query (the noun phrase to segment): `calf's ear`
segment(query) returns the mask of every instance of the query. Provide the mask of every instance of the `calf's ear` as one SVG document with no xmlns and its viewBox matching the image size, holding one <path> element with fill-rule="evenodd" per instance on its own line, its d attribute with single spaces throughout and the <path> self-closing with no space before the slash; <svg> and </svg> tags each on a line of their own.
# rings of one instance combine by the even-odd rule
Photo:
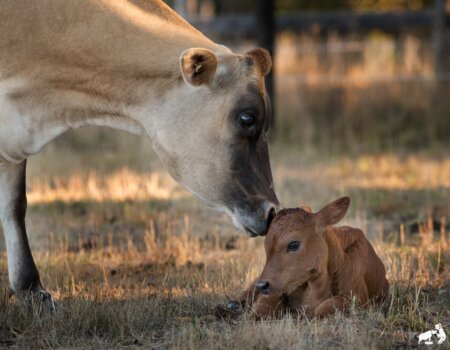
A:
<svg viewBox="0 0 450 350">
<path fill-rule="evenodd" d="M 181 53 L 180 60 L 180 66 L 182 75 L 185 82 L 193 86 L 207 85 L 212 83 L 214 78 L 218 63 L 216 55 L 212 51 L 201 48 L 190 48 Z"/>
<path fill-rule="evenodd" d="M 303 209 L 305 212 L 312 213 L 312 211 L 311 207 L 304 205 L 303 205 L 299 207 L 301 208 L 299 209 Z"/>
<path fill-rule="evenodd" d="M 319 211 L 316 215 L 317 225 L 323 227 L 335 224 L 341 220 L 345 215 L 350 205 L 350 198 L 346 196 L 338 199 L 329 204 Z"/>
</svg>

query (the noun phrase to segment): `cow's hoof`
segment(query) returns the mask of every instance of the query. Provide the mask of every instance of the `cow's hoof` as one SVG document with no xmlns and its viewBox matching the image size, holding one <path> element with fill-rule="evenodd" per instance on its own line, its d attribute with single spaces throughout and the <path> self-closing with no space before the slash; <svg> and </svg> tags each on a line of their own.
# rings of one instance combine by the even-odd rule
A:
<svg viewBox="0 0 450 350">
<path fill-rule="evenodd" d="M 48 314 L 53 315 L 55 314 L 57 309 L 55 304 L 52 298 L 50 293 L 43 289 L 40 288 L 35 291 L 30 291 L 18 293 L 11 292 L 28 307 L 31 312 L 36 313 L 40 317 L 44 316 Z"/>
<path fill-rule="evenodd" d="M 41 290 L 35 294 L 35 297 L 39 300 L 37 300 L 39 304 L 39 315 L 42 316 L 46 314 L 54 315 L 56 312 L 56 305 L 53 300 L 51 296 L 51 294 L 44 290 Z"/>
</svg>

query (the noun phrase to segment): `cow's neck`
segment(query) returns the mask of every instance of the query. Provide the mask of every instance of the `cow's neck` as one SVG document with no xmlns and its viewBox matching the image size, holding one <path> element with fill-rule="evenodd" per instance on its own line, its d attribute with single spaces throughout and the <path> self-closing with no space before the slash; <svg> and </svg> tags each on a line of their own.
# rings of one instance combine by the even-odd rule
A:
<svg viewBox="0 0 450 350">
<path fill-rule="evenodd" d="M 63 33 L 58 32 L 58 22 L 51 33 L 30 32 L 16 49 L 16 60 L 11 60 L 0 73 L 0 108 L 4 113 L 2 122 L 5 141 L 11 132 L 17 136 L 17 140 L 10 139 L 0 145 L 0 155 L 11 161 L 18 161 L 37 152 L 50 141 L 68 129 L 91 125 L 106 126 L 139 134 L 152 135 L 152 118 L 160 117 L 171 111 L 166 107 L 176 103 L 177 92 L 183 84 L 178 61 L 181 52 L 190 47 L 204 47 L 215 48 L 215 44 L 177 17 L 150 15 L 127 2 L 112 1 L 101 11 L 87 17 L 82 8 L 66 9 L 70 14 L 68 29 Z M 75 25 L 83 17 L 82 26 Z M 77 20 L 76 10 L 81 11 Z M 69 6 L 77 6 L 75 1 Z M 14 149 L 15 154 L 11 154 L 10 149 Z M 23 148 L 18 151 L 17 144 Z M 34 129 L 28 128 L 31 123 Z"/>
</svg>

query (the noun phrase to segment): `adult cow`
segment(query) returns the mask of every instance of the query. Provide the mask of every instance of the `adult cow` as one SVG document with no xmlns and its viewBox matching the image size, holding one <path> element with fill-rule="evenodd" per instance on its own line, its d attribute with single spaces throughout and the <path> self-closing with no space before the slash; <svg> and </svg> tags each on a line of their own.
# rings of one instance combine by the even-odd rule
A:
<svg viewBox="0 0 450 350">
<path fill-rule="evenodd" d="M 26 197 L 25 185 L 26 159 L 41 150 L 47 143 L 68 130 L 88 125 L 106 126 L 148 136 L 160 158 L 174 178 L 202 200 L 231 216 L 234 223 L 252 236 L 265 234 L 278 201 L 274 192 L 265 132 L 270 122 L 270 104 L 264 88 L 264 77 L 271 69 L 271 60 L 266 50 L 256 49 L 244 55 L 234 54 L 228 49 L 209 40 L 159 0 L 38 0 L 3 0 L 0 4 L 0 215 L 6 242 L 10 287 L 17 294 L 37 293 L 48 299 L 49 295 L 42 286 L 29 246 L 25 227 Z"/>
</svg>

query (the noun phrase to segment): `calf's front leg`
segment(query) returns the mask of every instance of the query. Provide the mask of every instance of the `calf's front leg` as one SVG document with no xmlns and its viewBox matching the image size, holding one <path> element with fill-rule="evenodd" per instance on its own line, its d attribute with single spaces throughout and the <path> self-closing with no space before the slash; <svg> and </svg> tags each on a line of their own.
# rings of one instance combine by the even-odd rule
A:
<svg viewBox="0 0 450 350">
<path fill-rule="evenodd" d="M 0 161 L 0 218 L 3 228 L 5 238 L 7 253 L 9 284 L 12 291 L 20 298 L 28 297 L 31 294 L 38 295 L 44 302 L 49 304 L 51 311 L 54 311 L 54 305 L 49 294 L 42 286 L 37 268 L 32 256 L 28 241 L 25 223 L 25 217 L 27 208 L 26 189 L 26 160 L 18 164 L 6 163 Z"/>
<path fill-rule="evenodd" d="M 320 318 L 326 317 L 336 312 L 337 311 L 344 311 L 346 307 L 346 299 L 342 296 L 335 296 L 324 300 L 314 309 L 314 316 Z"/>
<path fill-rule="evenodd" d="M 259 294 L 258 288 L 257 290 L 255 286 L 256 281 L 253 281 L 246 290 L 243 291 L 237 296 L 237 300 L 235 302 L 239 304 L 243 307 L 247 307 L 251 306 L 256 299 Z"/>
<path fill-rule="evenodd" d="M 264 319 L 269 318 L 276 317 L 280 316 L 282 312 L 285 308 L 285 301 L 282 295 L 276 293 L 272 294 L 259 294 L 253 305 L 253 309 L 254 315 L 257 319 Z"/>
<path fill-rule="evenodd" d="M 248 288 L 239 294 L 236 301 L 232 301 L 229 305 L 232 304 L 237 303 L 244 307 L 251 307 L 254 315 L 257 319 L 261 319 L 278 316 L 285 307 L 285 303 L 284 299 L 282 295 L 278 293 L 264 294 L 259 291 L 255 286 L 255 284 L 258 280 L 253 281 Z"/>
</svg>

